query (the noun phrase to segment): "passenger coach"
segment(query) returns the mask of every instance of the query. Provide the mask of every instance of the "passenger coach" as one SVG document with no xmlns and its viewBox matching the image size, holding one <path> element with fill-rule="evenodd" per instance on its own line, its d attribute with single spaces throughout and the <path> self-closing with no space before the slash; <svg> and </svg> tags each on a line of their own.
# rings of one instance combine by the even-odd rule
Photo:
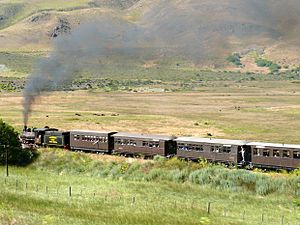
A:
<svg viewBox="0 0 300 225">
<path fill-rule="evenodd" d="M 250 147 L 246 145 L 246 141 L 236 140 L 216 139 L 206 138 L 184 137 L 179 137 L 175 140 L 177 144 L 177 157 L 192 159 L 196 160 L 200 158 L 204 158 L 212 162 L 218 162 L 230 164 L 248 164 L 251 160 L 251 151 Z"/>
<path fill-rule="evenodd" d="M 279 144 L 259 142 L 251 142 L 246 145 L 251 146 L 252 150 L 252 164 L 254 167 L 273 168 L 281 168 L 294 169 L 300 166 L 300 145 L 286 144 Z"/>
<path fill-rule="evenodd" d="M 112 135 L 116 133 L 116 132 L 95 131 L 79 130 L 73 130 L 71 131 L 70 132 L 70 149 L 73 150 L 89 151 L 94 152 L 112 153 L 112 152 L 114 148 L 114 143 Z"/>
<path fill-rule="evenodd" d="M 117 133 L 113 135 L 114 139 L 114 152 L 126 154 L 142 154 L 146 156 L 153 156 L 158 155 L 165 156 L 176 155 L 176 144 L 173 139 L 175 138 L 171 136 L 155 135 L 133 134 L 127 133 Z"/>
</svg>

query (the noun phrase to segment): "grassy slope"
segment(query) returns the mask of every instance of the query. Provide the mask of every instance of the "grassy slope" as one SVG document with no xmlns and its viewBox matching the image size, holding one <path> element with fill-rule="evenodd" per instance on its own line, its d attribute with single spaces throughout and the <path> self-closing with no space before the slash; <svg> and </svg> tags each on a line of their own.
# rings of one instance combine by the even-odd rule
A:
<svg viewBox="0 0 300 225">
<path fill-rule="evenodd" d="M 0 2 L 0 9 L 5 10 L 5 8 L 11 9 L 9 19 L 3 21 L 0 27 L 5 28 L 0 31 L 0 49 L 3 51 L 32 51 L 49 50 L 51 43 L 48 33 L 52 30 L 55 25 L 57 18 L 61 16 L 67 18 L 71 21 L 72 25 L 76 25 L 80 21 L 86 20 L 86 15 L 94 15 L 105 8 L 110 8 L 110 12 L 115 12 L 119 15 L 137 23 L 140 19 L 140 15 L 147 11 L 150 5 L 155 3 L 151 1 L 141 1 L 129 10 L 121 11 L 112 4 L 106 4 L 110 1 L 103 1 L 102 7 L 91 8 L 92 6 L 88 5 L 89 0 L 71 1 L 63 1 L 59 0 L 51 1 L 34 0 L 26 1 L 18 0 L 10 1 L 6 0 Z M 297 54 L 297 42 L 293 36 L 285 38 L 272 44 L 262 37 L 258 36 L 249 40 L 246 38 L 242 39 L 230 38 L 225 51 L 239 51 L 258 40 L 258 43 L 265 43 L 263 47 L 267 47 L 265 57 L 276 60 L 276 62 L 280 62 L 281 66 L 289 64 L 293 67 L 298 66 L 299 62 Z M 204 0 L 203 3 L 192 2 L 192 3 L 183 3 L 183 9 L 189 11 L 195 7 L 200 9 L 201 13 L 212 12 L 211 15 L 214 15 L 214 4 Z M 232 16 L 228 10 L 228 0 L 224 3 L 220 4 L 220 9 L 223 13 L 219 20 L 226 21 L 230 24 L 232 20 Z M 40 13 L 46 11 L 51 15 L 48 19 L 39 24 L 30 22 L 31 15 L 40 15 Z M 219 59 L 220 65 L 214 61 L 209 62 L 210 67 L 214 65 L 221 66 L 225 57 Z M 262 21 L 257 22 L 255 17 L 254 21 L 267 29 L 269 27 Z M 237 16 L 242 22 L 248 20 L 243 14 Z M 296 25 L 290 32 L 295 32 L 298 29 Z M 248 67 L 250 71 L 256 71 L 257 68 Z M 242 7 L 243 3 L 239 2 L 236 8 Z M 162 20 L 159 13 L 157 20 Z M 207 11 L 202 9 L 208 7 Z M 289 32 L 284 32 L 286 36 Z M 189 33 L 188 29 L 185 33 Z M 272 3 L 265 3 L 270 5 Z M 16 4 L 17 9 L 14 8 Z M 282 53 L 284 49 L 284 55 Z"/>
<path fill-rule="evenodd" d="M 18 0 L 9 1 L 3 0 L 5 1 L 1 1 L 1 4 L 2 8 L 12 9 L 11 11 L 13 11 L 11 16 L 10 17 L 5 23 L 1 24 L 1 28 L 4 29 L 2 28 L 8 27 L 24 19 L 35 13 L 37 13 L 41 11 L 50 10 L 71 10 L 75 8 L 83 8 L 88 7 L 88 0 L 76 0 L 67 1 L 55 0 L 51 1 L 35 0 L 30 0 L 26 1 Z M 17 10 L 13 10 L 14 6 L 17 6 L 21 9 Z"/>
<path fill-rule="evenodd" d="M 257 224 L 261 222 L 261 216 L 264 212 L 264 222 L 270 224 L 278 224 L 284 214 L 284 224 L 296 225 L 300 215 L 299 210 L 293 202 L 296 199 L 289 194 L 273 194 L 265 196 L 254 195 L 248 191 L 230 191 L 230 187 L 226 190 L 220 190 L 206 186 L 170 181 L 159 181 L 150 172 L 146 177 L 148 182 L 138 177 L 139 173 L 130 174 L 130 163 L 126 163 L 129 159 L 120 158 L 116 156 L 111 157 L 103 156 L 96 157 L 92 155 L 93 161 L 89 155 L 49 150 L 43 152 L 41 158 L 29 168 L 10 168 L 10 175 L 8 179 L 0 178 L 1 185 L 0 223 L 29 224 L 207 224 Z M 150 171 L 160 163 L 155 163 L 132 160 L 134 164 L 133 168 L 138 168 L 137 165 L 142 165 Z M 178 167 L 178 163 L 172 164 L 166 162 L 164 172 Z M 206 206 L 208 202 L 212 203 L 210 216 L 206 212 Z M 72 198 L 68 196 L 68 186 L 72 186 Z M 110 160 L 117 160 L 120 166 Z M 135 178 L 140 181 L 133 181 Z M 143 168 L 144 173 L 148 173 Z"/>
</svg>

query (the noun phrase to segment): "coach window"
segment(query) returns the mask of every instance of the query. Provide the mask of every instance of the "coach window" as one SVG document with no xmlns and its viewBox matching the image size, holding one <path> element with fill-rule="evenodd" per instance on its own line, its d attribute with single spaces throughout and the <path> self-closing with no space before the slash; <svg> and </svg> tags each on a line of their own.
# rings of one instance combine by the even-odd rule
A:
<svg viewBox="0 0 300 225">
<path fill-rule="evenodd" d="M 283 150 L 283 157 L 286 158 L 290 158 L 290 151 L 288 150 Z"/>
<path fill-rule="evenodd" d="M 231 151 L 231 147 L 227 146 L 223 146 L 223 149 L 222 149 L 224 153 L 230 153 Z"/>
<path fill-rule="evenodd" d="M 293 154 L 293 158 L 296 159 L 300 159 L 300 151 L 294 151 Z"/>
<path fill-rule="evenodd" d="M 222 153 L 222 147 L 220 146 L 216 146 L 215 151 L 218 153 Z"/>
<path fill-rule="evenodd" d="M 278 150 L 273 150 L 273 157 L 280 157 L 280 151 Z"/>
<path fill-rule="evenodd" d="M 108 139 L 107 137 L 102 137 L 102 142 L 106 143 Z"/>
<path fill-rule="evenodd" d="M 195 147 L 195 151 L 198 152 L 202 152 L 203 150 L 203 146 L 201 145 L 196 145 Z"/>
<path fill-rule="evenodd" d="M 256 156 L 260 156 L 260 150 L 261 149 L 255 148 L 253 150 L 253 155 Z"/>
<path fill-rule="evenodd" d="M 80 135 L 74 135 L 74 139 L 75 141 L 79 141 L 80 139 Z"/>
<path fill-rule="evenodd" d="M 149 142 L 145 141 L 143 141 L 142 144 L 143 147 L 149 147 Z"/>
<path fill-rule="evenodd" d="M 211 152 L 215 152 L 215 147 L 213 146 L 211 146 Z"/>
<path fill-rule="evenodd" d="M 263 152 L 263 156 L 265 157 L 269 157 L 270 155 L 270 150 L 268 149 L 264 149 Z"/>
<path fill-rule="evenodd" d="M 188 151 L 192 151 L 194 147 L 194 145 L 192 144 L 188 144 L 187 147 L 186 151 L 187 150 Z"/>
<path fill-rule="evenodd" d="M 178 143 L 178 150 L 184 151 L 188 149 L 187 148 L 186 144 L 182 143 Z"/>
<path fill-rule="evenodd" d="M 154 148 L 158 148 L 159 146 L 159 142 L 154 142 L 152 143 Z"/>
</svg>

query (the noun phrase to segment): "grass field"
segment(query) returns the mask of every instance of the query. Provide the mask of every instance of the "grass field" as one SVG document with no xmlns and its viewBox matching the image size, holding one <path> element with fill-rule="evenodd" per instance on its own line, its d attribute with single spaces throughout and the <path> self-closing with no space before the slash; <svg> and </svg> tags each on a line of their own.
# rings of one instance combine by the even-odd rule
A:
<svg viewBox="0 0 300 225">
<path fill-rule="evenodd" d="M 161 180 L 154 177 L 151 171 L 156 171 L 161 162 L 156 162 L 122 158 L 115 156 L 100 156 L 66 152 L 59 150 L 41 150 L 41 156 L 37 162 L 27 168 L 18 168 L 10 167 L 10 178 L 0 177 L 1 184 L 0 189 L 1 202 L 0 207 L 0 224 L 7 224 L 153 224 L 213 224 L 217 225 L 226 224 L 283 224 L 296 225 L 300 219 L 300 212 L 296 202 L 296 198 L 287 189 L 281 194 L 277 192 L 263 196 L 244 190 L 235 191 L 228 186 L 224 189 L 212 188 L 208 185 L 194 184 L 188 181 L 184 182 Z M 166 171 L 177 170 L 182 163 L 173 160 L 173 164 L 166 162 L 164 166 Z M 210 201 L 211 205 L 210 215 L 207 212 L 207 205 Z M 145 180 L 141 176 L 138 167 L 145 175 Z M 0 166 L 0 170 L 4 172 L 5 168 Z M 284 174 L 281 179 L 287 179 Z M 274 176 L 274 183 L 278 174 Z"/>
<path fill-rule="evenodd" d="M 300 108 L 299 83 L 287 81 L 281 81 L 259 82 L 253 81 L 240 83 L 228 82 L 228 86 L 224 86 L 224 82 L 213 82 L 207 87 L 199 87 L 198 92 L 182 92 L 168 93 L 144 92 L 138 93 L 125 91 L 109 92 L 96 91 L 54 92 L 42 97 L 35 103 L 29 125 L 37 127 L 47 125 L 64 129 L 90 129 L 124 131 L 143 133 L 151 133 L 181 135 L 204 136 L 210 133 L 215 137 L 289 143 L 300 143 L 299 135 L 300 125 Z M 12 124 L 21 130 L 23 125 L 22 114 L 22 98 L 20 93 L 1 93 L 0 117 Z M 106 116 L 96 116 L 97 112 Z M 82 116 L 75 116 L 76 112 Z"/>
<path fill-rule="evenodd" d="M 89 156 L 57 150 L 56 155 L 52 155 L 52 149 L 42 153 L 38 161 L 26 168 L 10 168 L 10 175 L 8 179 L 0 177 L 0 224 L 207 224 L 275 224 L 297 225 L 300 219 L 299 206 L 299 190 L 295 188 L 296 176 L 281 174 L 264 175 L 260 173 L 252 173 L 248 176 L 246 171 L 209 168 L 193 173 L 192 166 L 176 167 L 177 163 L 161 168 L 151 161 L 146 162 L 123 158 L 93 155 Z M 289 143 L 300 143 L 299 135 L 300 125 L 300 101 L 299 82 L 291 80 L 241 80 L 232 74 L 223 77 L 219 75 L 212 79 L 206 78 L 192 89 L 188 86 L 178 89 L 174 92 L 165 92 L 166 88 L 182 86 L 192 77 L 197 78 L 194 70 L 183 79 L 174 78 L 173 83 L 167 75 L 161 84 L 152 84 L 136 87 L 132 86 L 133 91 L 118 89 L 114 91 L 96 90 L 55 92 L 47 93 L 35 102 L 29 125 L 37 127 L 47 125 L 63 129 L 85 129 L 180 135 L 205 136 L 209 134 L 218 137 Z M 23 125 L 22 110 L 22 96 L 20 92 L 5 92 L 0 92 L 0 117 L 21 131 Z M 245 186 L 239 186 L 236 182 L 242 177 L 250 181 L 250 189 Z M 211 214 L 207 213 L 207 203 L 211 201 Z M 72 197 L 69 196 L 69 186 L 72 186 Z M 291 183 L 287 182 L 290 176 L 294 179 Z M 209 176 L 208 180 L 200 177 Z M 128 72 L 128 79 L 132 78 Z M 0 167 L 3 172 L 5 167 Z"/>
</svg>

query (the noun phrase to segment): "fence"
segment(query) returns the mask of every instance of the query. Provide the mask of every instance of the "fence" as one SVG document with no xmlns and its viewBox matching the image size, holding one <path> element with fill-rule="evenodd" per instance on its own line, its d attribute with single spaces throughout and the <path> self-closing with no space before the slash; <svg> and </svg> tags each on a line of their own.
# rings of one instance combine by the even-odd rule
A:
<svg viewBox="0 0 300 225">
<path fill-rule="evenodd" d="M 223 206 L 216 201 L 205 201 L 196 198 L 191 201 L 184 202 L 167 197 L 159 196 L 150 198 L 147 196 L 142 196 L 134 195 L 130 196 L 118 193 L 118 194 L 111 192 L 102 192 L 99 190 L 88 188 L 80 188 L 76 186 L 68 185 L 51 185 L 39 184 L 39 183 L 21 180 L 8 177 L 4 177 L 2 181 L 3 187 L 6 192 L 13 192 L 37 197 L 65 199 L 72 201 L 94 201 L 100 204 L 106 204 L 109 206 L 117 205 L 127 207 L 152 207 L 158 210 L 167 207 L 171 207 L 180 211 L 189 210 L 197 210 L 202 213 L 216 217 L 229 218 L 227 219 L 238 220 L 247 224 L 267 224 L 290 225 L 296 225 L 289 218 L 299 212 L 299 208 L 295 206 L 292 215 L 281 214 L 273 215 L 260 212 L 255 213 L 255 220 L 253 220 L 253 215 L 249 216 L 247 209 L 242 209 L 239 211 L 232 211 L 230 204 Z"/>
</svg>

